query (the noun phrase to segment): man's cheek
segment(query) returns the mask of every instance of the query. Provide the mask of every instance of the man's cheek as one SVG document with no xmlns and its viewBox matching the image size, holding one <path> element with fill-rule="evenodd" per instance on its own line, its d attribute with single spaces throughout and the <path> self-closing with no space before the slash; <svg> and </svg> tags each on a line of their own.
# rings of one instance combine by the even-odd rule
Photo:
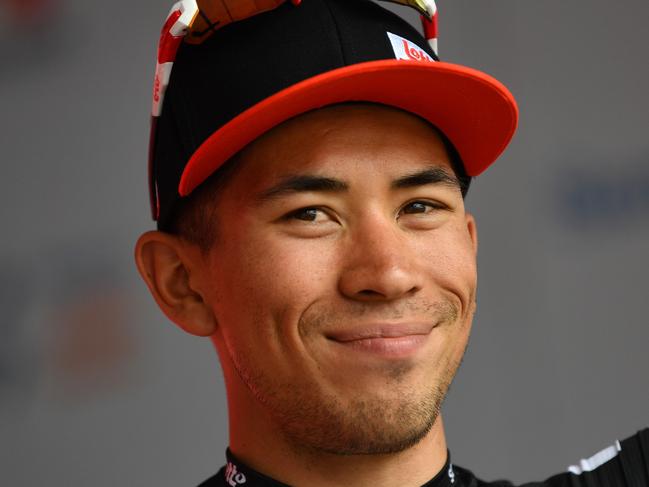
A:
<svg viewBox="0 0 649 487">
<path fill-rule="evenodd" d="M 318 242 L 307 239 L 290 239 L 286 241 L 275 242 L 265 248 L 267 257 L 263 262 L 264 270 L 274 278 L 274 282 L 279 283 L 297 293 L 306 292 L 312 288 L 318 288 L 324 282 L 329 280 L 332 275 L 336 272 L 339 253 L 337 246 L 329 242 Z"/>
<path fill-rule="evenodd" d="M 477 280 L 477 272 L 475 256 L 469 246 L 462 247 L 465 242 L 450 241 L 448 246 L 439 246 L 434 254 L 430 254 L 428 272 L 434 286 L 439 286 L 442 290 L 446 290 L 459 298 L 462 306 L 462 313 L 467 312 L 473 301 Z"/>
</svg>

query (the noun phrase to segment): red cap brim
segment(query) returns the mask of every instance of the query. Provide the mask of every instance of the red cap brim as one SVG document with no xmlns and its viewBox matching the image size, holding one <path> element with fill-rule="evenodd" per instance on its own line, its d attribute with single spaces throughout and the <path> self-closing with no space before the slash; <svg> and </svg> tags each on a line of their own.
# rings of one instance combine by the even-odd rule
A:
<svg viewBox="0 0 649 487">
<path fill-rule="evenodd" d="M 193 155 L 185 168 L 180 181 L 179 192 L 182 197 L 188 195 L 231 157 L 270 129 L 293 117 L 324 106 L 350 101 L 371 102 L 392 106 L 415 114 L 431 122 L 449 138 L 456 148 L 469 175 L 477 176 L 496 160 L 509 144 L 517 127 L 518 109 L 514 97 L 504 85 L 485 73 L 459 65 L 441 62 L 428 62 L 384 60 L 352 65 L 319 75 L 292 86 L 258 103 L 233 119 L 210 136 Z"/>
</svg>

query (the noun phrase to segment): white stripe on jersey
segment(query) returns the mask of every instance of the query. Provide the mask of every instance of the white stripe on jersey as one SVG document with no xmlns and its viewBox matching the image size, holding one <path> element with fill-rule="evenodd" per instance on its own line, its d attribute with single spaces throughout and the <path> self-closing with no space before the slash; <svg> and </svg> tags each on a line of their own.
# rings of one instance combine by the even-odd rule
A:
<svg viewBox="0 0 649 487">
<path fill-rule="evenodd" d="M 582 459 L 578 465 L 573 465 L 568 467 L 568 471 L 576 475 L 580 475 L 584 472 L 589 472 L 594 470 L 617 456 L 621 450 L 621 446 L 618 440 L 615 444 L 599 452 L 587 459 Z"/>
</svg>

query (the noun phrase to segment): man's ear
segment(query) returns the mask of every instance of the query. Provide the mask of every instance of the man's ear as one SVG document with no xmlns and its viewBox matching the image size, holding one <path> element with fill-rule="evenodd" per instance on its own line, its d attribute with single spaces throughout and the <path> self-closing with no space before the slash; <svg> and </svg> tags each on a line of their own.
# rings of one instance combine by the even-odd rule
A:
<svg viewBox="0 0 649 487">
<path fill-rule="evenodd" d="M 468 232 L 471 239 L 474 252 L 475 255 L 477 255 L 478 248 L 478 244 L 477 225 L 474 217 L 470 213 L 466 213 L 466 223 Z"/>
<path fill-rule="evenodd" d="M 200 267 L 200 252 L 176 236 L 157 231 L 151 231 L 144 234 L 138 239 L 135 250 L 135 258 L 138 270 L 160 308 L 168 318 L 188 333 L 200 336 L 209 336 L 215 334 L 217 323 L 212 310 L 195 285 L 196 279 L 192 279 L 192 270 Z"/>
</svg>

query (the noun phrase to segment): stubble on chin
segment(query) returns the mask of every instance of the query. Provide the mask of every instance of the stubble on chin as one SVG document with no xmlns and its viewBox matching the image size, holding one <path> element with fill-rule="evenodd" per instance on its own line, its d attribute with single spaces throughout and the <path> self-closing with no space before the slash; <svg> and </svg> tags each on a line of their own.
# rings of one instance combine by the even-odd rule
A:
<svg viewBox="0 0 649 487">
<path fill-rule="evenodd" d="M 336 397 L 326 397 L 317 402 L 301 399 L 298 407 L 289 414 L 280 413 L 277 418 L 286 440 L 298 450 L 306 450 L 314 454 L 323 453 L 345 456 L 350 455 L 377 455 L 401 452 L 419 443 L 431 430 L 439 414 L 445 391 L 435 388 L 416 398 L 405 395 L 398 398 L 387 400 L 383 398 L 359 397 L 344 404 Z"/>
</svg>

